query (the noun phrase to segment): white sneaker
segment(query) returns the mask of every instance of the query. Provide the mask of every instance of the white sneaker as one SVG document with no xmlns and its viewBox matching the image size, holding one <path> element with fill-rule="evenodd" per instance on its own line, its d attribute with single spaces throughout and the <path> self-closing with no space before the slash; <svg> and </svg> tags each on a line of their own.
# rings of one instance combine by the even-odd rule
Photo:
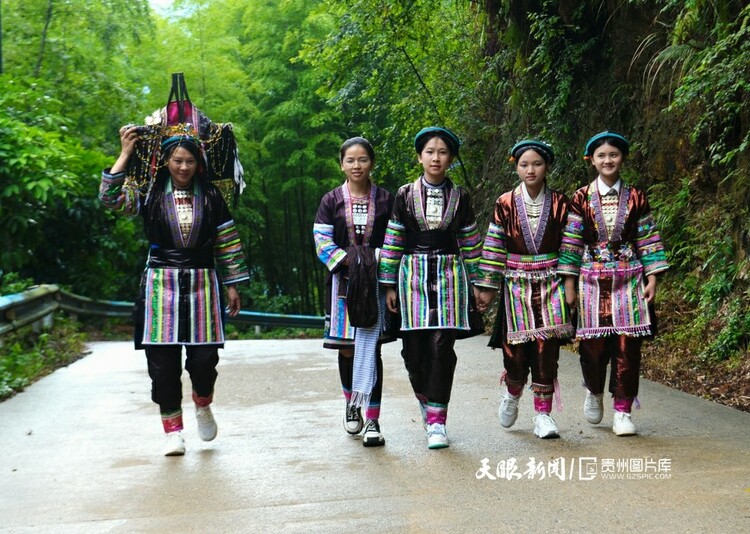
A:
<svg viewBox="0 0 750 534">
<path fill-rule="evenodd" d="M 600 423 L 603 417 L 603 394 L 593 394 L 587 390 L 587 392 L 583 407 L 584 418 L 591 424 L 596 424 Z"/>
<path fill-rule="evenodd" d="M 499 406 L 498 415 L 501 424 L 504 428 L 508 428 L 512 427 L 516 420 L 518 415 L 518 403 L 521 395 L 515 396 L 506 392 Z"/>
<path fill-rule="evenodd" d="M 344 428 L 348 434 L 355 435 L 360 433 L 363 427 L 363 422 L 360 408 L 348 405 L 347 403 L 343 421 Z"/>
<path fill-rule="evenodd" d="M 201 407 L 196 405 L 196 418 L 197 420 L 199 437 L 204 441 L 211 441 L 216 437 L 218 429 L 211 410 L 210 406 Z"/>
<path fill-rule="evenodd" d="M 363 446 L 368 447 L 382 446 L 385 445 L 385 440 L 380 431 L 378 420 L 368 420 L 365 425 L 363 437 Z"/>
<path fill-rule="evenodd" d="M 436 449 L 445 448 L 449 446 L 445 425 L 438 423 L 434 423 L 427 426 L 427 440 L 429 449 Z"/>
<path fill-rule="evenodd" d="M 636 434 L 636 429 L 631 417 L 631 414 L 626 412 L 615 412 L 613 420 L 613 426 L 612 428 L 614 433 L 619 436 L 627 436 Z"/>
<path fill-rule="evenodd" d="M 542 439 L 553 438 L 559 437 L 558 429 L 554 420 L 548 413 L 538 413 L 533 420 L 535 425 L 534 432 L 535 436 Z"/>
<path fill-rule="evenodd" d="M 164 456 L 181 456 L 185 454 L 185 450 L 184 439 L 180 430 L 175 432 L 166 433 L 166 443 L 164 449 Z"/>
</svg>

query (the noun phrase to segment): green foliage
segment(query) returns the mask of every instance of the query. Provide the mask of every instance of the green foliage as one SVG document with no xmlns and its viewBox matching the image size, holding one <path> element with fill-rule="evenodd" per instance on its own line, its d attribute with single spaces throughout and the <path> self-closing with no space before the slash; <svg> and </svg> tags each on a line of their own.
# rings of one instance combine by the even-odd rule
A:
<svg viewBox="0 0 750 534">
<path fill-rule="evenodd" d="M 261 328 L 258 332 L 254 326 L 249 326 L 244 328 L 240 328 L 228 323 L 226 331 L 227 339 L 258 340 L 281 339 L 313 339 L 321 337 L 321 329 L 287 328 L 282 327 L 278 328 Z"/>
<path fill-rule="evenodd" d="M 146 88 L 141 79 L 153 78 L 145 68 L 132 73 L 132 46 L 140 45 L 153 28 L 147 0 L 110 0 L 103 2 L 33 0 L 23 1 L 3 2 L 3 45 L 5 74 L 0 80 L 0 237 L 5 245 L 0 252 L 0 266 L 7 271 L 16 271 L 39 282 L 58 283 L 95 298 L 133 297 L 137 262 L 142 263 L 142 254 L 134 253 L 133 243 L 139 244 L 132 222 L 118 220 L 102 209 L 95 197 L 101 170 L 111 159 L 91 147 L 111 147 L 117 138 L 111 135 L 122 123 L 133 122 L 131 110 L 141 108 Z"/>
<path fill-rule="evenodd" d="M 742 353 L 750 347 L 750 309 L 739 299 L 735 298 L 729 303 L 727 316 L 724 321 L 724 325 L 718 333 L 700 353 L 700 357 L 705 361 L 713 362 L 726 360 L 738 353 Z"/>
<path fill-rule="evenodd" d="M 6 273 L 0 272 L 0 295 L 8 295 L 22 292 L 34 284 L 32 279 L 22 277 L 17 273 L 12 272 Z"/>
<path fill-rule="evenodd" d="M 9 272 L 16 271 L 38 283 L 57 283 L 74 287 L 80 292 L 98 298 L 115 297 L 118 293 L 118 270 L 125 269 L 137 277 L 134 261 L 142 261 L 142 255 L 135 254 L 128 242 L 134 242 L 132 222 L 119 222 L 99 205 L 96 195 L 101 170 L 106 164 L 107 158 L 98 152 L 84 149 L 73 135 L 69 120 L 61 115 L 64 106 L 60 102 L 34 86 L 27 87 L 0 77 L 0 237 L 5 245 L 0 252 L 0 267 Z M 100 277 L 92 277 L 91 272 L 102 272 Z M 128 294 L 131 299 L 134 292 L 132 283 Z M 113 242 L 112 234 L 123 238 Z"/>
<path fill-rule="evenodd" d="M 663 181 L 652 189 L 656 194 L 653 203 L 661 215 L 662 233 L 671 245 L 670 259 L 682 277 L 679 284 L 697 312 L 693 320 L 684 322 L 679 328 L 701 332 L 710 343 L 699 353 L 705 361 L 726 360 L 747 350 L 747 310 L 750 306 L 750 293 L 748 289 L 748 267 L 750 180 L 748 153 L 750 134 L 747 118 L 750 113 L 750 72 L 747 67 L 750 54 L 750 7 L 739 2 L 692 2 L 672 1 L 663 7 L 660 23 L 668 31 L 656 32 L 643 41 L 641 53 L 659 43 L 665 43 L 649 60 L 644 78 L 648 86 L 651 103 L 659 93 L 670 97 L 663 109 L 663 115 L 676 131 L 684 131 L 691 144 L 689 148 L 679 137 L 665 140 L 658 150 L 685 167 L 685 176 L 676 188 Z"/>
<path fill-rule="evenodd" d="M 666 336 L 688 347 L 699 339 L 713 340 L 703 355 L 707 362 L 742 352 L 750 298 L 750 180 L 748 150 L 750 130 L 750 8 L 744 2 L 691 0 L 604 2 L 401 0 L 285 0 L 281 2 L 229 0 L 178 0 L 172 18 L 151 15 L 146 1 L 12 0 L 3 3 L 5 76 L 0 78 L 0 261 L 8 288 L 27 282 L 58 282 L 90 297 L 132 300 L 146 250 L 139 221 L 114 216 L 97 205 L 98 171 L 112 161 L 119 125 L 138 122 L 166 102 L 171 72 L 184 71 L 192 99 L 213 120 L 234 123 L 248 186 L 234 212 L 252 270 L 253 282 L 241 288 L 245 308 L 271 312 L 320 313 L 324 268 L 314 256 L 311 227 L 320 196 L 343 181 L 337 160 L 339 143 L 356 134 L 371 139 L 378 155 L 374 179 L 392 191 L 419 173 L 412 147 L 413 134 L 426 124 L 443 124 L 460 134 L 465 173 L 452 171 L 454 180 L 470 185 L 482 227 L 496 197 L 518 181 L 507 161 L 507 149 L 521 137 L 541 137 L 555 145 L 557 161 L 550 184 L 569 193 L 593 177 L 580 158 L 581 146 L 592 133 L 608 128 L 623 132 L 634 142 L 624 177 L 647 190 L 674 271 L 667 279 L 664 307 L 682 310 Z"/>
<path fill-rule="evenodd" d="M 426 125 L 440 124 L 455 130 L 465 141 L 465 151 L 472 151 L 460 119 L 470 105 L 471 79 L 481 65 L 470 48 L 466 47 L 473 27 L 470 12 L 465 4 L 446 1 L 436 3 L 417 0 L 411 2 L 350 0 L 343 2 L 329 0 L 321 4 L 319 15 L 328 14 L 335 24 L 325 39 L 308 42 L 300 57 L 329 76 L 320 90 L 340 111 L 347 123 L 348 133 L 366 136 L 374 145 L 378 154 L 374 177 L 392 191 L 418 174 L 412 141 L 414 134 Z M 457 180 L 464 181 L 463 175 L 458 173 Z"/>
<path fill-rule="evenodd" d="M 541 3 L 539 11 L 529 11 L 528 16 L 529 26 L 528 37 L 534 44 L 527 58 L 519 58 L 516 69 L 519 80 L 518 97 L 523 103 L 520 112 L 527 120 L 535 117 L 534 109 L 542 113 L 540 125 L 542 129 L 539 135 L 553 139 L 571 133 L 577 125 L 570 120 L 570 106 L 575 104 L 575 93 L 582 88 L 592 61 L 592 54 L 601 43 L 601 39 L 596 35 L 590 35 L 586 25 L 589 15 L 582 6 L 570 14 L 566 22 L 559 13 L 559 3 L 547 0 Z"/>
<path fill-rule="evenodd" d="M 321 309 L 321 302 L 315 298 L 324 276 L 323 267 L 314 255 L 312 225 L 319 200 L 323 194 L 341 181 L 337 160 L 338 145 L 349 135 L 343 134 L 340 116 L 315 91 L 323 82 L 321 74 L 309 66 L 295 60 L 304 42 L 318 35 L 326 22 L 310 13 L 320 2 L 307 0 L 290 0 L 280 4 L 235 2 L 243 26 L 234 29 L 239 48 L 238 66 L 252 82 L 245 90 L 246 96 L 261 112 L 252 117 L 239 117 L 251 151 L 245 155 L 248 191 L 235 215 L 241 226 L 248 259 L 253 266 L 255 283 L 241 290 L 256 310 L 273 312 L 314 313 Z"/>
<path fill-rule="evenodd" d="M 693 246 L 693 243 L 701 238 L 701 228 L 691 224 L 689 215 L 696 209 L 695 203 L 692 198 L 692 190 L 694 186 L 689 178 L 685 177 L 680 180 L 666 181 L 653 185 L 650 191 L 651 204 L 652 210 L 659 216 L 657 221 L 662 238 L 670 244 L 669 251 L 669 259 L 672 266 L 681 271 L 690 270 L 696 261 L 696 256 L 704 250 Z"/>
<path fill-rule="evenodd" d="M 15 394 L 37 379 L 80 358 L 84 350 L 84 336 L 79 333 L 80 325 L 61 314 L 56 314 L 53 329 L 36 334 L 31 327 L 26 327 L 5 336 L 0 351 L 0 400 Z"/>
<path fill-rule="evenodd" d="M 58 114 L 59 103 L 47 95 L 39 92 L 34 87 L 24 88 L 3 77 L 0 81 L 0 236 L 4 244 L 0 256 L 0 264 L 7 270 L 16 270 L 30 260 L 34 250 L 44 244 L 43 225 L 47 220 L 50 209 L 59 202 L 63 205 L 69 204 L 71 195 L 80 189 L 71 168 L 80 164 L 81 151 L 66 144 L 65 136 L 66 120 Z"/>
<path fill-rule="evenodd" d="M 143 105 L 144 85 L 139 74 L 132 72 L 131 60 L 137 55 L 131 46 L 138 46 L 154 29 L 147 0 L 110 0 L 95 2 L 84 0 L 6 0 L 3 4 L 3 47 L 5 72 L 11 79 L 32 81 L 45 93 L 62 103 L 61 113 L 66 116 L 84 146 L 111 146 L 110 136 L 119 126 L 128 122 L 126 118 Z"/>
<path fill-rule="evenodd" d="M 691 133 L 691 140 L 706 147 L 710 163 L 725 168 L 729 171 L 735 171 L 738 158 L 742 156 L 746 158 L 750 147 L 750 128 L 747 123 L 748 99 L 750 92 L 750 73 L 747 67 L 747 59 L 750 55 L 750 6 L 745 6 L 732 20 L 716 17 L 701 20 L 702 13 L 694 14 L 695 10 L 685 9 L 678 20 L 675 31 L 678 42 L 673 46 L 680 46 L 684 41 L 694 45 L 694 38 L 709 35 L 713 39 L 699 48 L 693 47 L 693 53 L 690 59 L 691 68 L 685 71 L 675 92 L 670 111 L 690 112 L 696 111 L 697 119 Z M 750 184 L 746 173 L 730 172 L 720 177 L 720 183 L 725 183 L 736 192 L 739 188 L 747 201 Z M 730 2 L 717 2 L 716 6 L 729 7 Z M 709 23 L 714 20 L 713 28 Z"/>
<path fill-rule="evenodd" d="M 97 316 L 78 316 L 82 330 L 88 341 L 98 341 L 102 340 L 111 341 L 125 341 L 132 342 L 134 338 L 134 326 L 132 318 L 99 317 Z"/>
</svg>

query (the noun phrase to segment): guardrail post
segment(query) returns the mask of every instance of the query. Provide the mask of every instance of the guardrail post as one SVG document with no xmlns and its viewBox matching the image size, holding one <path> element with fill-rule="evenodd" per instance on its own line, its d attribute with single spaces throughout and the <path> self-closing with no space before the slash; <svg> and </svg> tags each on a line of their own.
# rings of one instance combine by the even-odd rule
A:
<svg viewBox="0 0 750 534">
<path fill-rule="evenodd" d="M 32 323 L 32 331 L 37 334 L 42 331 L 51 329 L 54 321 L 52 312 L 47 315 Z"/>
</svg>

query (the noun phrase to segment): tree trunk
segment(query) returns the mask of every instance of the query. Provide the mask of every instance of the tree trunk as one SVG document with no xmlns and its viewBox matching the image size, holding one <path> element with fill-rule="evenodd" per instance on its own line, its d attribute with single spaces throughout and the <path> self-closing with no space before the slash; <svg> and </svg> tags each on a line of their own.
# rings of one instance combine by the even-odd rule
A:
<svg viewBox="0 0 750 534">
<path fill-rule="evenodd" d="M 262 212 L 263 212 L 264 225 L 261 242 L 261 249 L 256 257 L 260 258 L 266 281 L 268 285 L 269 293 L 275 294 L 276 288 L 276 279 L 272 252 L 273 248 L 272 243 L 273 230 L 272 225 L 273 225 L 271 213 L 269 207 L 271 203 L 268 194 L 268 190 L 265 177 L 262 172 L 260 178 L 263 197 L 267 200 L 263 204 Z"/>
<path fill-rule="evenodd" d="M 293 286 L 298 285 L 298 274 L 297 263 L 294 256 L 295 251 L 291 233 L 292 221 L 289 194 L 288 192 L 283 195 L 284 227 L 284 231 L 283 246 L 280 257 L 284 258 L 284 268 L 282 276 L 284 280 L 283 291 L 284 295 L 298 295 L 298 290 Z"/>
<path fill-rule="evenodd" d="M 46 45 L 48 30 L 51 23 L 53 11 L 53 0 L 48 0 L 46 16 L 40 44 L 38 56 L 34 71 L 34 77 L 39 77 L 45 49 Z"/>
<path fill-rule="evenodd" d="M 0 75 L 4 74 L 3 73 L 3 63 L 2 42 L 2 34 L 3 36 L 2 27 L 2 2 L 0 2 Z"/>
<path fill-rule="evenodd" d="M 309 270 L 311 257 L 310 252 L 310 233 L 309 224 L 305 219 L 305 200 L 304 187 L 300 186 L 297 190 L 297 221 L 299 232 L 299 238 L 301 277 L 301 281 L 302 285 L 301 290 L 303 301 L 303 313 L 311 313 L 312 308 L 311 287 L 311 283 Z"/>
</svg>

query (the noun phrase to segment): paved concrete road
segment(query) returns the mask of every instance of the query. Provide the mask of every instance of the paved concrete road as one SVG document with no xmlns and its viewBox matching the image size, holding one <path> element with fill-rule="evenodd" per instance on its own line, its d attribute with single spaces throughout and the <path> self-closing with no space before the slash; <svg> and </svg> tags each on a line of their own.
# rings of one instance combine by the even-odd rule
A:
<svg viewBox="0 0 750 534">
<path fill-rule="evenodd" d="M 0 406 L 0 532 L 68 533 L 133 532 L 320 532 L 583 532 L 750 532 L 750 415 L 642 380 L 642 409 L 633 416 L 641 435 L 620 439 L 610 432 L 611 411 L 607 405 L 603 425 L 592 426 L 582 421 L 580 375 L 574 354 L 562 354 L 560 378 L 565 411 L 555 415 L 563 438 L 541 441 L 533 436 L 531 394 L 524 397 L 518 422 L 510 432 L 502 429 L 497 421 L 499 353 L 486 348 L 486 336 L 457 342 L 459 359 L 448 423 L 450 449 L 428 451 L 417 408 L 395 342 L 384 349 L 386 382 L 381 420 L 387 446 L 375 449 L 363 448 L 360 439 L 347 436 L 340 425 L 343 409 L 333 352 L 323 350 L 319 340 L 230 342 L 223 353 L 214 409 L 220 428 L 217 440 L 206 444 L 198 439 L 191 407 L 186 404 L 187 455 L 168 458 L 160 455 L 163 440 L 157 408 L 150 403 L 144 356 L 126 343 L 94 343 L 92 355 L 49 376 Z M 493 478 L 480 475 L 484 458 Z"/>
</svg>

